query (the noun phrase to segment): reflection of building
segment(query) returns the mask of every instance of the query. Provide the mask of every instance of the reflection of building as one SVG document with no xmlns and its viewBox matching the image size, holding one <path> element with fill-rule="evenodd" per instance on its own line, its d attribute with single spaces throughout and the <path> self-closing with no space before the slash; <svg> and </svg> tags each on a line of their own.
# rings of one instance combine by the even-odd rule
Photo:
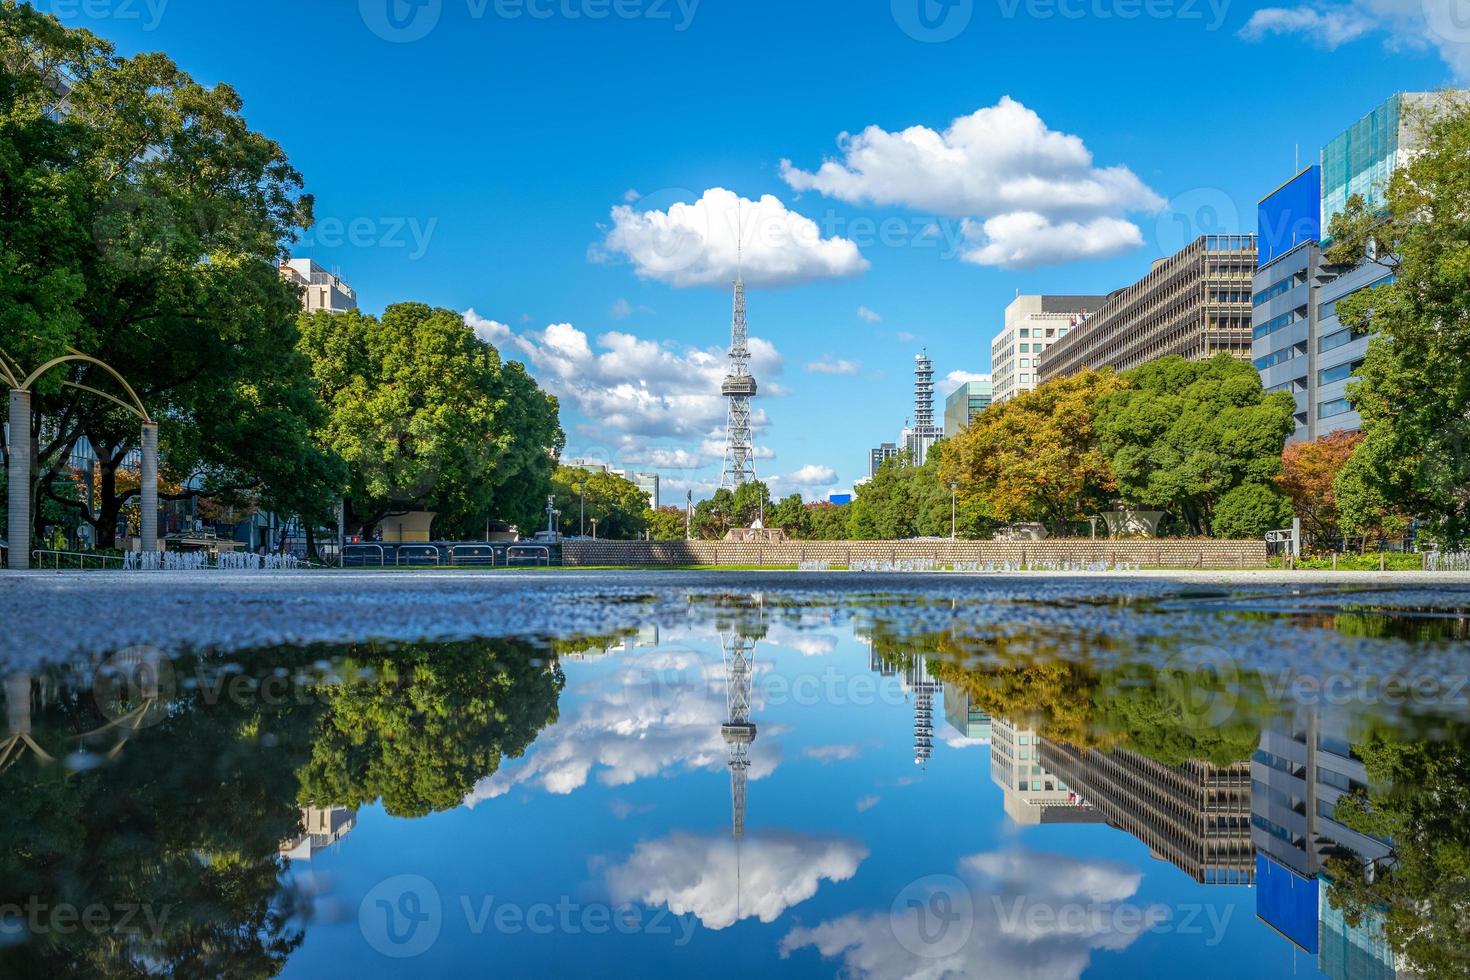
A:
<svg viewBox="0 0 1470 980">
<path fill-rule="evenodd" d="M 968 693 L 963 688 L 952 685 L 945 690 L 943 697 L 946 721 L 957 732 L 964 737 L 989 743 L 992 733 L 992 720 L 990 715 L 976 707 L 971 700 Z"/>
<path fill-rule="evenodd" d="M 338 843 L 355 829 L 356 810 L 340 806 L 323 808 L 309 807 L 301 809 L 301 834 L 284 842 L 280 846 L 281 855 L 291 860 L 309 860 L 319 851 Z"/>
<path fill-rule="evenodd" d="M 1138 282 L 1112 293 L 1092 317 L 1048 349 L 1042 359 L 1040 377 L 1043 382 L 1076 374 L 1084 369 L 1110 367 L 1122 372 L 1170 355 L 1180 355 L 1190 360 L 1204 361 L 1221 352 L 1248 359 L 1251 352 L 1252 281 L 1257 259 L 1256 235 L 1203 235 L 1172 256 L 1156 261 L 1152 270 Z"/>
<path fill-rule="evenodd" d="M 943 436 L 947 439 L 953 437 L 969 426 L 976 417 L 993 403 L 993 390 L 991 377 L 987 375 L 975 380 L 963 383 L 948 396 L 945 402 Z"/>
<path fill-rule="evenodd" d="M 1082 751 L 1044 739 L 1040 740 L 1041 766 L 1048 768 L 1100 810 L 1110 824 L 1131 833 L 1147 845 L 1155 856 L 1168 861 L 1202 884 L 1250 884 L 1254 870 L 1250 830 L 1250 765 L 1245 762 L 1223 768 L 1197 759 L 1178 766 L 1167 766 L 1130 750 Z"/>
<path fill-rule="evenodd" d="M 1265 731 L 1252 762 L 1252 838 L 1257 851 L 1257 917 L 1307 953 L 1319 954 L 1321 971 L 1333 979 L 1395 977 L 1394 959 L 1383 940 L 1380 920 L 1370 915 L 1357 928 L 1349 928 L 1338 913 L 1330 909 L 1323 874 L 1326 858 L 1347 851 L 1363 862 L 1379 860 L 1390 852 L 1386 844 L 1339 824 L 1334 815 L 1340 797 L 1367 786 L 1368 775 L 1338 725 L 1309 709 L 1300 709 L 1290 725 Z"/>
<path fill-rule="evenodd" d="M 1031 730 L 1018 728 L 1008 721 L 997 717 L 991 720 L 991 778 L 1002 789 L 1004 810 L 1014 823 L 1021 825 L 1102 822 L 1103 816 L 1053 773 L 1041 765 L 1039 757 L 1040 738 Z"/>
<path fill-rule="evenodd" d="M 930 675 L 926 657 L 921 654 L 911 658 L 905 670 L 904 687 L 914 695 L 914 760 L 916 765 L 925 766 L 932 755 L 933 737 L 933 696 L 942 690 L 942 684 Z"/>
</svg>

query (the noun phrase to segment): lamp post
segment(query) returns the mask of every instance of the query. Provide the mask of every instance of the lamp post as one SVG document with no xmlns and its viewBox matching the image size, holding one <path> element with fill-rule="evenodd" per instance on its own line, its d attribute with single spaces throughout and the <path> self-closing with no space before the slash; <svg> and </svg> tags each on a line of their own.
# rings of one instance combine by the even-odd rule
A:
<svg viewBox="0 0 1470 980">
<path fill-rule="evenodd" d="M 952 483 L 948 484 L 951 492 L 952 512 L 952 516 L 951 541 L 957 540 L 957 483 Z"/>
<path fill-rule="evenodd" d="M 579 537 L 585 537 L 586 532 L 585 495 L 586 482 L 583 479 L 578 485 L 580 500 L 579 523 Z"/>
<path fill-rule="evenodd" d="M 593 532 L 592 536 L 594 541 L 597 540 L 597 527 L 598 521 L 595 517 L 591 519 L 592 531 Z"/>
<path fill-rule="evenodd" d="M 553 495 L 549 495 L 547 499 L 546 511 L 548 518 L 548 527 L 547 529 L 548 537 L 555 539 L 555 517 L 556 513 L 555 506 L 555 499 Z"/>
</svg>

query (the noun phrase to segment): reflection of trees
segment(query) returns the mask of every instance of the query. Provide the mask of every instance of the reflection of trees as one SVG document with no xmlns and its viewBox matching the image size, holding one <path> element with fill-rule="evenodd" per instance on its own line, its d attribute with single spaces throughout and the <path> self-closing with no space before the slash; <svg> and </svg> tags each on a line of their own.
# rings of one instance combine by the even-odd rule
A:
<svg viewBox="0 0 1470 980">
<path fill-rule="evenodd" d="M 1113 638 L 1101 635 L 1048 636 L 1043 630 L 975 640 L 947 633 L 895 636 L 878 627 L 869 632 L 876 653 L 890 663 L 905 663 L 915 649 L 932 650 L 928 668 L 935 679 L 962 689 L 976 706 L 987 713 L 1030 728 L 1049 739 L 1081 749 L 1125 747 L 1169 766 L 1197 759 L 1224 766 L 1248 760 L 1257 747 L 1261 724 L 1268 711 L 1259 677 L 1199 668 L 1190 662 L 1158 664 L 1128 658 Z M 1075 649 L 1085 639 L 1085 648 L 1110 666 L 1102 668 L 1061 655 L 1061 649 Z M 1172 652 L 1162 639 L 1154 652 Z"/>
<path fill-rule="evenodd" d="M 1366 868 L 1356 856 L 1344 855 L 1328 859 L 1329 899 L 1352 927 L 1380 915 L 1389 945 L 1426 978 L 1470 976 L 1470 816 L 1470 727 L 1458 723 L 1434 740 L 1413 740 L 1386 728 L 1375 729 L 1352 748 L 1364 763 L 1371 785 L 1342 797 L 1333 816 L 1338 822 L 1391 844 L 1390 855 Z"/>
<path fill-rule="evenodd" d="M 414 817 L 458 806 L 479 779 L 497 772 L 503 756 L 519 757 L 541 729 L 556 720 L 557 701 L 565 679 L 558 664 L 534 657 L 525 647 L 504 640 L 462 645 L 367 646 L 350 649 L 341 670 L 348 678 L 358 674 L 362 679 L 321 690 L 327 709 L 308 764 L 300 773 L 302 804 L 359 806 L 379 800 L 393 816 Z"/>
<path fill-rule="evenodd" d="M 477 778 L 493 772 L 504 755 L 518 755 L 555 715 L 563 678 L 555 660 L 524 644 L 493 642 L 341 649 L 280 649 L 224 658 L 191 654 L 171 662 L 179 681 L 119 750 L 117 704 L 96 694 L 86 672 L 56 670 L 29 689 L 48 692 L 25 716 L 30 738 L 56 759 L 73 754 L 73 765 L 48 764 L 33 752 L 0 773 L 0 906 L 37 907 L 43 927 L 57 908 L 108 910 L 103 928 L 36 931 L 0 949 L 0 976 L 127 977 L 164 973 L 184 977 L 263 977 L 276 975 L 301 941 L 305 921 L 279 845 L 301 833 L 301 803 L 354 806 L 379 799 L 395 814 L 421 814 L 458 804 Z M 123 909 L 141 910 L 119 929 Z M 331 662 L 326 678 L 311 663 Z"/>
</svg>

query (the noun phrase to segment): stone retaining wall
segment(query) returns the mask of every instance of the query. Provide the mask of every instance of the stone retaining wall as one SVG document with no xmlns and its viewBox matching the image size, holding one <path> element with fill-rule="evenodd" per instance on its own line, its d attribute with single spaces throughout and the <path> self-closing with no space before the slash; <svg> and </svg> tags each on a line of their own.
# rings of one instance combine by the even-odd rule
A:
<svg viewBox="0 0 1470 980">
<path fill-rule="evenodd" d="M 808 561 L 825 562 L 844 568 L 851 561 L 933 560 L 939 562 L 1119 562 L 1151 567 L 1184 568 L 1246 568 L 1267 567 L 1267 550 L 1264 542 L 1205 539 L 1170 539 L 1134 541 L 1099 539 L 1051 539 L 1038 542 L 934 541 L 793 542 L 770 544 L 699 541 L 628 542 L 620 541 L 566 541 L 563 545 L 563 563 L 568 566 L 602 566 L 793 565 Z"/>
</svg>

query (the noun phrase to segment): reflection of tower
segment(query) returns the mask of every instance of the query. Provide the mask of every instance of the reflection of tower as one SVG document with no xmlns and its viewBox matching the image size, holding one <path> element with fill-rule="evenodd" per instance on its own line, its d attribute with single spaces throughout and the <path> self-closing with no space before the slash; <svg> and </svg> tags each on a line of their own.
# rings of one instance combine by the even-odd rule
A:
<svg viewBox="0 0 1470 980">
<path fill-rule="evenodd" d="M 733 837 L 738 842 L 743 840 L 746 802 L 746 783 L 749 766 L 748 749 L 758 732 L 751 720 L 751 695 L 754 640 L 740 634 L 738 630 L 725 635 L 722 640 L 726 674 L 727 720 L 720 730 L 727 745 L 731 778 L 732 819 Z"/>
<path fill-rule="evenodd" d="M 942 690 L 942 684 L 930 676 L 927 666 L 927 658 L 921 654 L 911 659 L 906 669 L 905 684 L 914 693 L 914 748 L 916 765 L 925 766 L 932 755 L 933 737 L 933 695 Z"/>
<path fill-rule="evenodd" d="M 750 355 L 747 337 L 745 291 L 742 274 L 738 273 L 734 288 L 734 299 L 729 356 L 729 373 L 722 385 L 722 395 L 728 399 L 727 429 L 724 467 L 721 480 L 722 488 L 735 489 L 756 479 L 750 401 L 757 393 L 757 385 L 749 370 Z"/>
</svg>

